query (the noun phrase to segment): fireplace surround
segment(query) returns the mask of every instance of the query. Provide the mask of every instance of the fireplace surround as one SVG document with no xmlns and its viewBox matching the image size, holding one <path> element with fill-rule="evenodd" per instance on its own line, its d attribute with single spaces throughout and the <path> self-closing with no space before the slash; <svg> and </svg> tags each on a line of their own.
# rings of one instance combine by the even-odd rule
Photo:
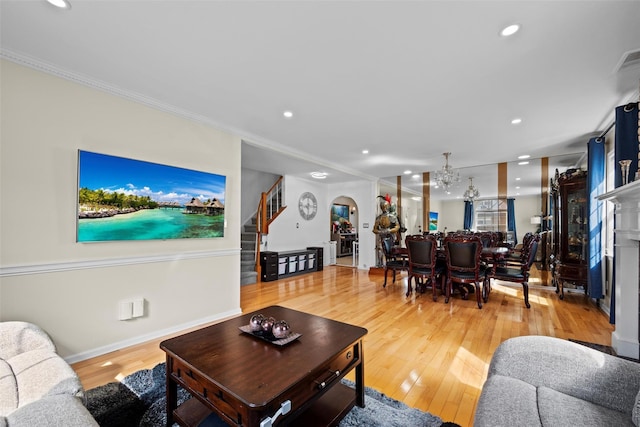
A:
<svg viewBox="0 0 640 427">
<path fill-rule="evenodd" d="M 615 206 L 615 237 L 614 254 L 615 276 L 615 316 L 616 322 L 614 331 L 612 335 L 612 346 L 619 355 L 636 359 L 640 359 L 640 211 L 640 179 L 597 197 L 600 200 L 613 202 Z"/>
</svg>

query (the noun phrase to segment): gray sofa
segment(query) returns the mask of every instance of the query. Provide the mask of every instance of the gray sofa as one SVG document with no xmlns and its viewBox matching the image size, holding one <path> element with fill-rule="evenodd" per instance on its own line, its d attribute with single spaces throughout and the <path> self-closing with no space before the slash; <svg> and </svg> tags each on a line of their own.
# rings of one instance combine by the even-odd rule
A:
<svg viewBox="0 0 640 427">
<path fill-rule="evenodd" d="M 99 426 L 84 405 L 84 392 L 80 381 L 74 370 L 58 355 L 51 339 L 41 328 L 30 323 L 13 321 L 0 323 L 0 427 L 35 427 L 44 426 L 87 427 Z"/>
<path fill-rule="evenodd" d="M 506 340 L 498 347 L 491 360 L 487 379 L 483 387 L 476 410 L 474 425 L 478 427 L 487 426 L 638 426 L 640 421 L 640 363 L 618 358 L 567 340 L 541 336 L 525 336 Z"/>
</svg>

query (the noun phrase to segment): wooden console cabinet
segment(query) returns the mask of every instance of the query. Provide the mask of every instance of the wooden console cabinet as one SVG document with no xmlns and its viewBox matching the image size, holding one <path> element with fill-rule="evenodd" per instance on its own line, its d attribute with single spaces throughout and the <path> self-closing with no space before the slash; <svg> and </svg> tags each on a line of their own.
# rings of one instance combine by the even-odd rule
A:
<svg viewBox="0 0 640 427">
<path fill-rule="evenodd" d="M 262 281 L 271 281 L 290 276 L 317 271 L 318 268 L 317 249 L 311 250 L 300 250 L 280 252 L 273 252 L 269 251 L 261 252 L 260 256 L 261 268 L 261 277 Z"/>
</svg>

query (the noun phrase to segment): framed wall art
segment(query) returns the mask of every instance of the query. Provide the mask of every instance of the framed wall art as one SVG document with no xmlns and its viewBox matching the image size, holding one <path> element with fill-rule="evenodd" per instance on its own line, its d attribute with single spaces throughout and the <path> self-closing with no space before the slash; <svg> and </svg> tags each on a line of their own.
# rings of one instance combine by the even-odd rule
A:
<svg viewBox="0 0 640 427">
<path fill-rule="evenodd" d="M 226 176 L 120 157 L 78 150 L 77 242 L 96 242 L 109 241 L 202 238 L 218 238 L 224 236 L 225 201 Z"/>
<path fill-rule="evenodd" d="M 332 204 L 331 215 L 332 222 L 336 222 L 336 221 L 340 222 L 349 221 L 349 206 L 341 204 Z M 340 221 L 341 218 L 344 221 Z"/>
<path fill-rule="evenodd" d="M 429 212 L 429 231 L 437 231 L 438 229 L 438 213 L 436 212 Z"/>
</svg>

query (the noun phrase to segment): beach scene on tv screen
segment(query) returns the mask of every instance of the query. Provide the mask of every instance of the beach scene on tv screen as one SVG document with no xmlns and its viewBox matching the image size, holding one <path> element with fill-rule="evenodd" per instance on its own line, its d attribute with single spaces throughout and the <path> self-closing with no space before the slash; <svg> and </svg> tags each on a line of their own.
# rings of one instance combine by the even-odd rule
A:
<svg viewBox="0 0 640 427">
<path fill-rule="evenodd" d="M 78 169 L 77 242 L 93 242 L 127 240 L 181 239 L 190 238 L 216 238 L 224 236 L 225 194 L 226 176 L 143 161 L 79 150 L 78 157 Z"/>
</svg>

